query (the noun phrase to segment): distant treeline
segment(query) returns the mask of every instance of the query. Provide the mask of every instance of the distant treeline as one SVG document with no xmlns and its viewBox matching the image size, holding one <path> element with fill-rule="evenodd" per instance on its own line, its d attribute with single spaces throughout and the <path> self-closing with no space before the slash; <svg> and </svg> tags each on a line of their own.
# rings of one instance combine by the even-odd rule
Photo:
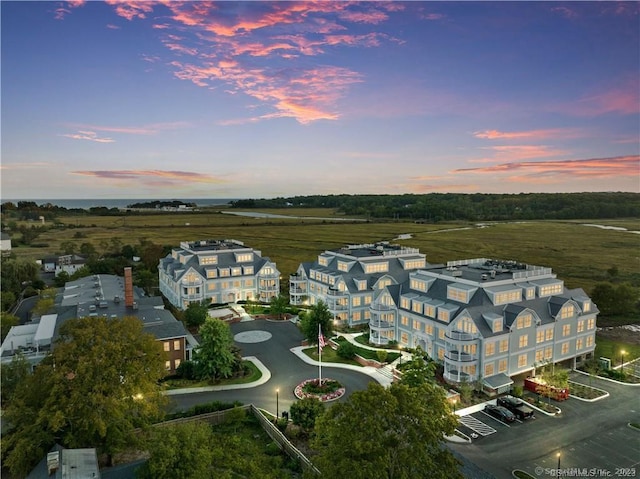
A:
<svg viewBox="0 0 640 479">
<path fill-rule="evenodd" d="M 135 203 L 127 205 L 127 208 L 151 209 L 170 208 L 178 208 L 183 205 L 187 207 L 195 208 L 198 204 L 191 202 L 185 202 L 177 200 L 163 201 L 156 200 L 145 202 Z"/>
<path fill-rule="evenodd" d="M 640 194 L 620 192 L 595 193 L 559 193 L 487 194 L 441 194 L 437 193 L 420 195 L 411 194 L 395 195 L 338 195 L 282 197 L 271 199 L 247 199 L 230 202 L 231 207 L 244 209 L 257 208 L 335 208 L 342 214 L 371 218 L 389 218 L 429 222 L 460 220 L 476 221 L 481 220 L 583 219 L 588 218 L 594 219 L 640 217 Z"/>
</svg>

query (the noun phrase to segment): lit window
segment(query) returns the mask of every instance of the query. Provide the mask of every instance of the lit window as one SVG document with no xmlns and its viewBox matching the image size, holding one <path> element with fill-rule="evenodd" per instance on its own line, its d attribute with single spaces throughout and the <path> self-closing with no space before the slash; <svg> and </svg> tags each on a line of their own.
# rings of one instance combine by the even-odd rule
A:
<svg viewBox="0 0 640 479">
<path fill-rule="evenodd" d="M 536 343 L 540 343 L 544 341 L 544 331 L 542 330 L 538 330 L 536 333 Z"/>
<path fill-rule="evenodd" d="M 401 334 L 401 343 L 405 345 L 409 344 L 408 343 L 408 334 L 404 332 L 402 333 Z"/>
<path fill-rule="evenodd" d="M 163 345 L 164 351 L 166 352 L 170 351 L 170 343 L 168 342 L 164 342 Z"/>
<path fill-rule="evenodd" d="M 176 370 L 179 366 L 181 362 L 181 359 L 175 359 L 174 364 L 175 364 L 175 368 Z"/>
<path fill-rule="evenodd" d="M 571 334 L 571 325 L 569 324 L 564 324 L 562 330 L 562 336 L 565 337 Z"/>
<path fill-rule="evenodd" d="M 417 331 L 421 331 L 421 325 L 419 321 L 415 320 L 413 322 L 413 329 Z"/>
<path fill-rule="evenodd" d="M 576 341 L 576 350 L 580 350 L 583 349 L 584 345 L 584 341 L 583 338 L 578 338 Z"/>
<path fill-rule="evenodd" d="M 177 351 L 181 350 L 181 341 L 179 340 L 174 340 L 173 344 L 173 348 L 176 352 Z"/>
<path fill-rule="evenodd" d="M 429 317 L 434 318 L 435 318 L 435 306 L 429 305 L 425 305 L 425 309 L 424 314 Z"/>
<path fill-rule="evenodd" d="M 580 333 L 584 331 L 585 325 L 585 321 L 583 320 L 579 320 L 577 324 L 577 333 Z"/>
<path fill-rule="evenodd" d="M 445 352 L 444 348 L 440 347 L 438 347 L 438 359 L 443 361 Z"/>
<path fill-rule="evenodd" d="M 499 352 L 502 353 L 507 352 L 508 350 L 508 339 L 503 339 L 505 340 L 501 340 L 499 344 Z"/>
<path fill-rule="evenodd" d="M 590 347 L 594 345 L 594 337 L 592 336 L 588 336 L 586 342 L 587 347 Z"/>
<path fill-rule="evenodd" d="M 422 303 L 418 302 L 414 300 L 412 303 L 412 311 L 413 311 L 417 313 L 422 313 Z"/>
<path fill-rule="evenodd" d="M 360 306 L 361 304 L 361 297 L 357 296 L 354 296 L 352 299 L 352 305 L 355 306 Z"/>
<path fill-rule="evenodd" d="M 439 335 L 438 333 L 439 339 L 445 339 L 445 330 L 443 329 L 439 329 Z"/>
<path fill-rule="evenodd" d="M 568 354 L 569 350 L 569 342 L 563 342 L 561 348 L 561 354 L 565 355 Z"/>
<path fill-rule="evenodd" d="M 526 334 L 519 336 L 519 348 L 523 348 L 527 346 L 528 344 L 528 335 Z"/>
<path fill-rule="evenodd" d="M 572 304 L 566 304 L 561 310 L 560 315 L 560 319 L 565 319 L 572 318 L 574 315 L 574 305 Z"/>
<path fill-rule="evenodd" d="M 544 350 L 540 349 L 542 350 L 537 350 L 535 354 L 535 359 L 536 363 L 542 362 L 544 358 Z"/>
<path fill-rule="evenodd" d="M 490 356 L 494 354 L 495 352 L 495 343 L 491 342 L 493 343 L 486 343 L 485 348 L 485 356 Z"/>
<path fill-rule="evenodd" d="M 553 340 L 553 336 L 554 332 L 553 329 L 547 329 L 545 332 L 545 341 L 548 341 Z"/>
<path fill-rule="evenodd" d="M 165 368 L 166 370 L 170 370 L 171 368 L 171 361 L 167 360 L 166 362 L 165 360 Z"/>
<path fill-rule="evenodd" d="M 425 326 L 425 332 L 430 335 L 433 336 L 434 332 L 434 328 L 433 325 L 429 324 Z"/>
<path fill-rule="evenodd" d="M 587 329 L 594 329 L 595 325 L 595 320 L 596 319 L 592 318 L 588 320 L 587 325 Z"/>
<path fill-rule="evenodd" d="M 406 309 L 410 309 L 410 301 L 408 298 L 402 297 L 401 300 L 401 308 Z"/>
<path fill-rule="evenodd" d="M 401 316 L 401 323 L 403 326 L 407 326 L 409 325 L 409 321 L 408 317 L 404 316 Z"/>
<path fill-rule="evenodd" d="M 438 319 L 442 321 L 447 322 L 449 321 L 449 311 L 439 308 L 438 311 Z"/>
<path fill-rule="evenodd" d="M 507 360 L 505 359 L 500 359 L 498 363 L 498 372 L 501 373 L 506 372 L 507 370 Z"/>
<path fill-rule="evenodd" d="M 591 303 L 589 301 L 585 301 L 582 306 L 583 306 L 583 312 L 590 312 L 591 308 Z"/>
<path fill-rule="evenodd" d="M 493 375 L 494 373 L 494 364 L 493 362 L 485 365 L 485 370 L 484 375 L 485 377 L 489 377 Z"/>
<path fill-rule="evenodd" d="M 518 367 L 521 368 L 525 367 L 527 364 L 527 354 L 522 354 L 518 356 Z"/>
<path fill-rule="evenodd" d="M 498 319 L 495 319 L 493 322 L 493 332 L 501 332 L 503 329 L 503 323 L 502 318 Z"/>
<path fill-rule="evenodd" d="M 552 358 L 552 354 L 553 350 L 551 346 L 547 346 L 549 347 L 545 347 L 544 354 L 544 358 L 545 360 L 549 360 Z"/>
</svg>

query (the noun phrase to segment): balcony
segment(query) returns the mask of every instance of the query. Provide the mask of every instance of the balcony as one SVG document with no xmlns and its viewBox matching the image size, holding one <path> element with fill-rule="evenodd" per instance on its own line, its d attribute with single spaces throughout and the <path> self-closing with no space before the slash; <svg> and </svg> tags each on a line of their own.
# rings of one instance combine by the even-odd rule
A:
<svg viewBox="0 0 640 479">
<path fill-rule="evenodd" d="M 373 303 L 369 306 L 372 311 L 395 311 L 395 307 L 393 306 L 383 304 Z"/>
<path fill-rule="evenodd" d="M 260 284 L 259 288 L 259 291 L 264 292 L 268 292 L 279 291 L 279 286 L 276 284 Z"/>
<path fill-rule="evenodd" d="M 445 359 L 450 361 L 459 362 L 468 362 L 478 360 L 477 355 L 473 355 L 468 353 L 456 351 L 447 351 L 445 354 Z"/>
<path fill-rule="evenodd" d="M 345 291 L 341 291 L 337 289 L 333 288 L 329 288 L 327 292 L 327 296 L 335 297 L 344 296 L 347 294 Z"/>
<path fill-rule="evenodd" d="M 307 280 L 301 276 L 297 275 L 290 275 L 289 280 L 291 284 L 297 284 L 306 283 Z"/>
<path fill-rule="evenodd" d="M 473 334 L 456 331 L 448 331 L 444 334 L 447 339 L 451 339 L 457 341 L 472 341 L 476 339 L 476 336 Z"/>
<path fill-rule="evenodd" d="M 200 278 L 196 278 L 192 280 L 188 280 L 185 278 L 180 281 L 180 285 L 187 286 L 193 286 L 202 285 L 204 281 Z"/>
<path fill-rule="evenodd" d="M 348 304 L 336 303 L 334 304 L 328 304 L 327 306 L 330 311 L 344 311 L 348 309 Z"/>
<path fill-rule="evenodd" d="M 393 330 L 395 326 L 394 325 L 393 323 L 387 321 L 375 320 L 369 320 L 369 325 L 371 329 L 382 330 Z"/>
<path fill-rule="evenodd" d="M 476 379 L 467 373 L 460 371 L 452 369 L 444 372 L 444 379 L 449 382 L 457 383 L 466 382 L 470 382 Z"/>
<path fill-rule="evenodd" d="M 303 288 L 290 286 L 290 293 L 293 294 L 306 294 L 307 292 L 306 288 Z"/>
</svg>

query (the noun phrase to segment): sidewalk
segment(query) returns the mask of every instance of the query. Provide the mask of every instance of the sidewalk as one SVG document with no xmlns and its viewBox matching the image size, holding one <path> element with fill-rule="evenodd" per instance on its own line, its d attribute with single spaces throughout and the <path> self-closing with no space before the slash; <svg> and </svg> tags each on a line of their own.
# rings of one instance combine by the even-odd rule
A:
<svg viewBox="0 0 640 479">
<path fill-rule="evenodd" d="M 344 337 L 347 341 L 356 346 L 373 351 L 382 350 L 390 351 L 389 349 L 379 348 L 367 345 L 362 344 L 357 342 L 355 338 L 365 333 L 336 333 L 337 337 L 338 336 Z M 398 352 L 402 355 L 388 366 L 394 366 L 398 363 L 410 361 L 412 359 L 412 355 L 404 350 L 399 350 L 393 352 Z"/>
<path fill-rule="evenodd" d="M 259 369 L 262 375 L 259 379 L 251 383 L 210 386 L 175 389 L 164 391 L 165 395 L 169 396 L 185 394 L 214 391 L 220 391 L 238 389 L 247 389 L 259 386 L 270 380 L 271 374 L 261 361 L 254 356 L 250 356 L 248 357 L 243 357 L 242 360 L 250 361 Z"/>
<path fill-rule="evenodd" d="M 323 368 L 338 368 L 361 372 L 368 375 L 386 387 L 390 386 L 392 382 L 391 378 L 381 373 L 379 369 L 369 366 L 357 366 L 339 363 L 323 362 L 322 365 Z M 309 348 L 309 346 L 300 346 L 289 349 L 291 352 L 297 356 L 303 361 L 308 364 L 317 366 L 321 363 L 312 359 L 302 351 Z"/>
</svg>

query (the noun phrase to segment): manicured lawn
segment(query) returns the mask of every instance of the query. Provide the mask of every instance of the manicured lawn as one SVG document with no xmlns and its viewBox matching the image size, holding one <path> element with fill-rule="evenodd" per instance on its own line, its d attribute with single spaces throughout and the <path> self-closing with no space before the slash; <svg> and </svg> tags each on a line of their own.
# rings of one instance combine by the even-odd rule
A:
<svg viewBox="0 0 640 479">
<path fill-rule="evenodd" d="M 225 379 L 214 383 L 210 381 L 193 381 L 185 379 L 170 379 L 164 382 L 169 390 L 175 389 L 203 387 L 215 385 L 214 386 L 251 383 L 261 378 L 262 374 L 258 368 L 250 361 L 243 361 L 243 365 L 251 370 L 249 374 L 241 378 Z"/>
<path fill-rule="evenodd" d="M 322 362 L 338 363 L 354 365 L 360 367 L 362 366 L 354 360 L 346 360 L 338 356 L 336 351 L 329 347 L 324 347 L 322 353 Z M 316 346 L 302 350 L 307 356 L 316 361 L 319 361 L 318 347 Z"/>
<path fill-rule="evenodd" d="M 622 358 L 621 351 L 625 350 L 624 357 L 624 362 L 640 357 L 640 345 L 632 344 L 621 341 L 616 341 L 602 337 L 596 333 L 596 344 L 595 357 L 598 358 L 603 357 L 610 358 L 612 362 L 612 366 L 620 365 Z"/>
<path fill-rule="evenodd" d="M 359 346 L 355 346 L 355 350 L 356 354 L 357 354 L 365 359 L 368 359 L 378 361 L 377 351 L 358 347 Z M 387 355 L 386 362 L 390 363 L 399 358 L 401 353 L 393 352 L 388 352 Z M 348 342 L 345 338 L 339 337 L 340 338 L 333 339 L 340 344 Z"/>
</svg>

